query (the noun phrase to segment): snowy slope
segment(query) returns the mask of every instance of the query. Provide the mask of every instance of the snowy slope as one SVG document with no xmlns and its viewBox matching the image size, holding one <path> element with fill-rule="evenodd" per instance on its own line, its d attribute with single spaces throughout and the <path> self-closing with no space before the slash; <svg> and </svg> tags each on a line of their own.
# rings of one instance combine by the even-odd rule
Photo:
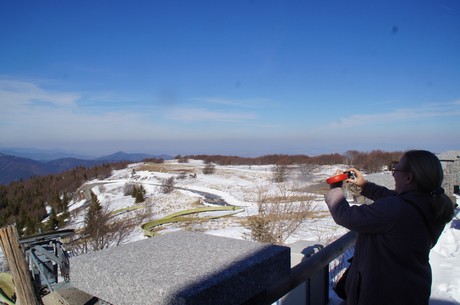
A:
<svg viewBox="0 0 460 305">
<path fill-rule="evenodd" d="M 92 188 L 100 200 L 110 205 L 114 209 L 125 207 L 133 204 L 133 199 L 121 195 L 123 186 L 128 182 L 134 182 L 141 183 L 147 190 L 147 201 L 156 202 L 152 205 L 157 218 L 161 217 L 176 211 L 190 207 L 190 203 L 203 197 L 193 193 L 193 189 L 219 195 L 229 204 L 245 207 L 245 211 L 229 219 L 212 221 L 195 229 L 214 235 L 243 239 L 247 230 L 240 224 L 239 219 L 257 213 L 256 200 L 258 190 L 267 188 L 269 192 L 276 192 L 275 184 L 271 182 L 272 172 L 272 166 L 217 166 L 216 174 L 208 175 L 202 174 L 201 170 L 204 166 L 201 161 L 191 160 L 189 164 L 181 166 L 196 174 L 196 178 L 176 179 L 176 187 L 182 188 L 168 195 L 161 194 L 159 189 L 162 179 L 171 177 L 167 170 L 155 171 L 142 170 L 142 164 L 137 164 L 128 169 L 115 172 L 112 177 L 106 180 L 103 187 L 99 184 Z M 431 253 L 431 262 L 433 270 L 432 300 L 430 304 L 460 304 L 460 220 L 456 218 L 447 225 L 438 243 Z M 329 215 L 322 196 L 318 195 L 312 204 L 325 212 L 325 217 L 318 219 L 306 220 L 296 233 L 288 239 L 286 243 L 292 243 L 298 240 L 308 240 L 327 243 L 345 233 L 345 229 L 337 226 Z M 325 178 L 335 173 L 337 168 L 345 169 L 345 166 L 321 166 L 309 172 L 307 176 L 297 173 L 291 174 L 291 180 L 300 180 L 304 185 L 324 182 Z M 370 175 L 366 177 L 370 181 L 393 188 L 395 183 L 389 171 Z M 132 235 L 131 241 L 144 238 L 139 230 Z M 331 304 L 340 303 L 333 298 Z M 133 176 L 132 167 L 137 171 Z"/>
<path fill-rule="evenodd" d="M 142 185 L 146 191 L 146 202 L 153 214 L 152 219 L 160 218 L 172 213 L 193 207 L 197 202 L 206 203 L 206 198 L 200 192 L 205 192 L 219 196 L 229 204 L 244 207 L 245 211 L 228 218 L 217 219 L 186 228 L 214 235 L 244 239 L 249 231 L 242 226 L 241 219 L 257 213 L 257 194 L 262 190 L 271 194 L 279 193 L 279 188 L 272 180 L 272 166 L 217 166 L 215 174 L 205 175 L 201 172 L 204 166 L 201 161 L 193 160 L 186 164 L 180 164 L 172 160 L 159 167 L 150 168 L 141 163 L 133 164 L 126 169 L 114 171 L 111 177 L 103 181 L 91 181 L 79 190 L 83 193 L 91 189 L 97 196 L 100 202 L 111 210 L 115 210 L 135 205 L 133 197 L 123 195 L 126 184 L 133 183 Z M 447 225 L 438 243 L 431 253 L 431 264 L 433 269 L 432 304 L 460 304 L 460 220 L 456 218 Z M 321 211 L 321 216 L 314 219 L 306 219 L 297 232 L 288 238 L 287 244 L 300 240 L 308 240 L 326 244 L 344 234 L 346 230 L 334 223 L 327 209 L 322 193 L 319 193 L 310 204 L 317 211 Z M 289 179 L 292 183 L 301 181 L 298 187 L 310 186 L 318 183 L 324 184 L 325 178 L 335 173 L 337 168 L 346 169 L 346 166 L 321 166 L 305 174 L 298 171 L 292 172 Z M 393 188 L 394 182 L 390 171 L 366 176 L 367 180 Z M 172 176 L 177 177 L 175 184 L 176 190 L 169 194 L 162 194 L 161 189 L 162 180 Z M 132 233 L 128 242 L 145 238 L 139 226 Z M 73 221 L 73 229 L 81 226 L 85 214 L 79 214 Z M 72 202 L 71 210 L 75 210 L 83 204 L 84 200 Z M 165 231 L 180 229 L 176 226 L 165 226 Z M 330 304 L 340 304 L 339 300 L 334 299 L 333 294 Z M 178 179 L 180 171 L 188 173 L 182 179 Z"/>
</svg>

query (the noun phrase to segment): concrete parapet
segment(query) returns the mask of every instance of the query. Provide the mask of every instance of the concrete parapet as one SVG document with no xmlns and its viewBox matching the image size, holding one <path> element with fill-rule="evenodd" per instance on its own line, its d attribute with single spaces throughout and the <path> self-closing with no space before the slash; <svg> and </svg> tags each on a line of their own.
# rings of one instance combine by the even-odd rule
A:
<svg viewBox="0 0 460 305">
<path fill-rule="evenodd" d="M 82 291 L 70 286 L 68 286 L 55 291 L 54 291 L 46 295 L 42 298 L 43 305 L 103 305 L 99 303 L 97 298 L 90 295 Z"/>
<path fill-rule="evenodd" d="M 173 305 L 240 304 L 281 278 L 288 276 L 290 272 L 290 248 L 185 231 L 175 232 L 80 256 L 71 259 L 71 284 L 77 288 L 110 303 L 118 305 L 146 304 L 153 305 Z"/>
</svg>

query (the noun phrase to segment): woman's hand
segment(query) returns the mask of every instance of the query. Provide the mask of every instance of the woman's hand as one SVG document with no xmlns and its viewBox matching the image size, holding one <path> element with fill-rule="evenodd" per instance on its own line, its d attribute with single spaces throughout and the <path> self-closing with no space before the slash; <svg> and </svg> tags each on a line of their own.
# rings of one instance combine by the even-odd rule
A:
<svg viewBox="0 0 460 305">
<path fill-rule="evenodd" d="M 351 168 L 347 170 L 350 171 L 354 173 L 355 177 L 356 178 L 350 178 L 346 180 L 348 183 L 352 183 L 358 186 L 359 187 L 363 187 L 366 182 L 367 184 L 367 182 L 364 178 L 361 172 L 355 168 Z"/>
<path fill-rule="evenodd" d="M 340 182 L 331 183 L 330 185 L 330 189 L 337 188 L 342 188 L 343 184 L 343 181 L 338 181 Z M 335 175 L 342 175 L 344 172 L 343 171 L 338 169 L 337 171 L 336 169 Z"/>
</svg>

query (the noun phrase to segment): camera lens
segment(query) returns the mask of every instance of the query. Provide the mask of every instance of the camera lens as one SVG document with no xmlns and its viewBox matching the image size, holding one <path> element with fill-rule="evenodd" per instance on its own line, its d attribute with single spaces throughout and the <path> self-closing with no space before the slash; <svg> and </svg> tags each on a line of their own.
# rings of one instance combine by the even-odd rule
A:
<svg viewBox="0 0 460 305">
<path fill-rule="evenodd" d="M 348 178 L 355 178 L 355 173 L 351 171 L 347 171 L 346 174 L 347 172 Z"/>
</svg>

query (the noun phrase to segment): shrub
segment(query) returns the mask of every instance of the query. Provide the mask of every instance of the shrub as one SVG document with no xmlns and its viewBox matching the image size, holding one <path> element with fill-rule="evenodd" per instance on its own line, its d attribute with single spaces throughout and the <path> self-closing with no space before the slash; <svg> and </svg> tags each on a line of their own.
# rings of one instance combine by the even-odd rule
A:
<svg viewBox="0 0 460 305">
<path fill-rule="evenodd" d="M 169 177 L 171 178 L 165 179 L 163 180 L 161 188 L 162 193 L 167 194 L 171 193 L 174 189 L 175 181 L 174 177 Z"/>
<path fill-rule="evenodd" d="M 247 218 L 245 225 L 250 231 L 246 236 L 255 241 L 282 245 L 299 227 L 307 217 L 311 217 L 314 213 L 315 209 L 310 196 L 296 191 L 300 188 L 283 183 L 278 186 L 278 190 L 276 194 L 269 194 L 268 188 L 259 188 L 257 196 L 258 214 Z"/>
<path fill-rule="evenodd" d="M 215 167 L 215 165 L 211 163 L 207 163 L 203 169 L 203 174 L 209 175 L 210 174 L 214 174 L 216 170 Z"/>
</svg>

